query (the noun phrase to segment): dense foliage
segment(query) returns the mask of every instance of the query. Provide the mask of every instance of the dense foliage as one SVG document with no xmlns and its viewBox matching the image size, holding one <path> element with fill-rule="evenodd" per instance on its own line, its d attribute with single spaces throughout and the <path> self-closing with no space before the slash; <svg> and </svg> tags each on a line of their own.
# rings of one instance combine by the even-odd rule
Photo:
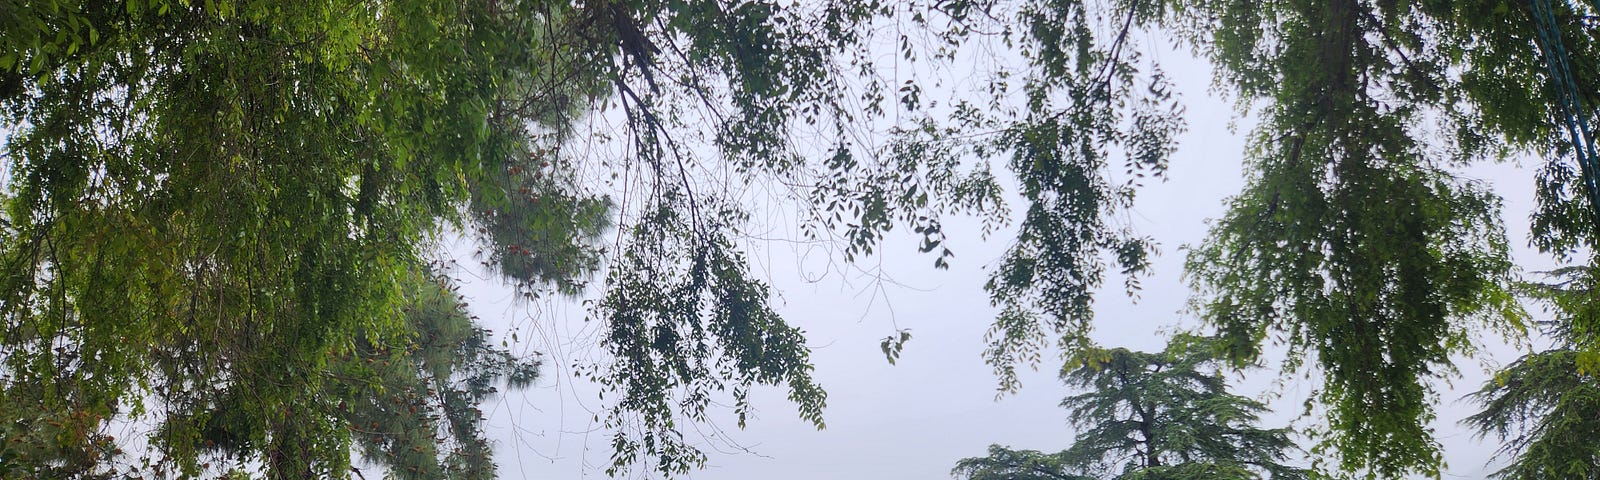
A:
<svg viewBox="0 0 1600 480">
<path fill-rule="evenodd" d="M 1165 351 L 1155 353 L 1137 352 L 1122 348 L 1090 350 L 1083 365 L 1062 370 L 1062 380 L 1083 392 L 1066 398 L 1061 405 L 1069 410 L 1069 423 L 1079 429 L 1070 448 L 1055 454 L 1013 450 L 991 445 L 989 456 L 961 460 L 953 473 L 966 480 L 1065 479 L 1107 478 L 1112 479 L 1304 479 L 1310 477 L 1308 470 L 1283 464 L 1297 449 L 1287 429 L 1264 429 L 1256 426 L 1266 406 L 1255 400 L 1229 393 L 1220 369 L 1227 366 L 1214 339 L 1181 334 L 1172 339 Z"/>
<path fill-rule="evenodd" d="M 1093 480 L 1094 477 L 1071 473 L 1075 471 L 1063 457 L 1064 453 L 1047 454 L 1032 450 L 1014 450 L 997 445 L 991 445 L 988 450 L 988 456 L 969 458 L 960 461 L 952 472 L 955 477 L 970 480 Z"/>
<path fill-rule="evenodd" d="M 604 325 L 609 361 L 576 367 L 612 391 L 615 465 L 647 464 L 663 472 L 683 472 L 704 458 L 678 431 L 728 395 L 742 419 L 753 384 L 786 384 L 802 415 L 820 426 L 824 394 L 812 380 L 802 333 L 774 313 L 766 286 L 751 278 L 739 242 L 749 219 L 741 195 L 751 185 L 789 185 L 801 206 L 803 235 L 838 241 L 846 260 L 868 255 L 895 225 L 912 226 L 941 266 L 948 261 L 939 215 L 967 211 L 1002 222 L 1000 188 L 986 161 L 971 165 L 964 154 L 1011 155 L 1030 203 L 1025 230 L 992 289 L 1005 309 L 991 357 L 1013 388 L 1012 363 L 1037 357 L 1046 323 L 1065 340 L 1080 338 L 1106 250 L 1128 271 L 1144 268 L 1144 242 L 1103 222 L 1132 198 L 1129 186 L 1112 187 L 1104 172 L 1111 151 L 1127 146 L 1130 168 L 1161 170 L 1177 122 L 1161 84 L 1138 89 L 1125 60 L 1128 23 L 1154 18 L 1147 7 L 1130 12 L 1116 41 L 1101 45 L 1088 35 L 1094 15 L 1076 3 L 1007 6 L 1027 24 L 1022 50 L 1040 70 L 1025 78 L 1026 107 L 996 112 L 965 104 L 966 125 L 998 129 L 973 146 L 928 119 L 893 131 L 890 145 L 877 149 L 852 141 L 891 108 L 922 111 L 916 83 L 891 91 L 871 60 L 873 22 L 906 17 L 953 45 L 973 35 L 967 21 L 1011 25 L 977 4 L 842 2 L 792 8 L 774 3 L 443 1 L 343 2 L 170 1 L 8 2 L 0 60 L 9 176 L 5 191 L 4 392 L 12 415 L 73 419 L 20 469 L 81 457 L 79 473 L 104 472 L 119 443 L 97 435 L 111 421 L 153 421 L 161 425 L 145 452 L 157 464 L 202 465 L 210 451 L 238 465 L 261 464 L 269 476 L 346 475 L 352 441 L 365 456 L 388 455 L 418 439 L 366 440 L 372 423 L 430 420 L 428 416 L 347 417 L 339 409 L 379 404 L 418 381 L 392 369 L 341 370 L 347 358 L 416 358 L 427 330 L 404 319 L 422 287 L 451 270 L 429 261 L 438 239 L 455 231 L 478 240 L 483 261 L 527 295 L 582 292 L 590 272 L 608 270 L 591 315 Z M 579 152 L 574 129 L 587 117 L 622 117 L 622 154 Z M 794 141 L 807 128 L 826 140 L 813 149 Z M 605 250 L 595 242 L 608 225 L 620 231 Z M 260 398 L 238 399 L 240 385 L 259 387 Z M 411 462 L 389 464 L 392 471 L 424 471 Z M 456 400 L 438 399 L 433 408 L 459 411 Z M 922 48 L 900 37 L 908 61 Z"/>
<path fill-rule="evenodd" d="M 1556 340 L 1554 348 L 1526 354 L 1497 373 L 1469 398 L 1483 409 L 1461 422 L 1478 430 L 1480 437 L 1496 436 L 1504 441 L 1500 454 L 1510 462 L 1494 474 L 1495 478 L 1514 480 L 1557 478 L 1586 479 L 1600 478 L 1600 446 L 1591 439 L 1600 438 L 1600 418 L 1593 413 L 1600 410 L 1600 378 L 1595 377 L 1597 362 L 1595 346 L 1599 303 L 1595 302 L 1596 278 L 1592 267 L 1577 267 L 1551 272 L 1554 282 L 1529 284 L 1529 295 L 1548 304 L 1557 317 L 1545 324 L 1549 335 Z"/>
<path fill-rule="evenodd" d="M 1294 369 L 1310 358 L 1328 379 L 1319 394 L 1329 413 L 1326 443 L 1346 470 L 1365 470 L 1381 478 L 1412 472 L 1436 476 L 1441 458 L 1429 428 L 1435 396 L 1431 380 L 1454 372 L 1452 356 L 1474 353 L 1475 339 L 1489 331 L 1521 332 L 1525 317 L 1511 295 L 1512 268 L 1500 216 L 1500 199 L 1484 187 L 1452 173 L 1458 167 L 1520 151 L 1552 155 L 1539 173 L 1539 210 L 1534 216 L 1534 245 L 1562 257 L 1594 240 L 1569 149 L 1553 130 L 1561 111 L 1552 98 L 1526 2 L 1404 2 L 1339 0 L 1266 2 L 1190 1 L 1186 25 L 1196 45 L 1219 68 L 1219 79 L 1248 103 L 1264 99 L 1254 145 L 1246 157 L 1250 182 L 1214 227 L 1208 241 L 1190 255 L 1189 270 L 1203 317 L 1229 339 L 1234 359 L 1255 360 L 1268 337 L 1284 337 L 1291 354 L 1286 366 Z M 1557 2 L 1555 14 L 1585 92 L 1595 92 L 1599 31 L 1589 26 L 1593 4 Z"/>
<path fill-rule="evenodd" d="M 979 216 L 986 233 L 1011 220 L 996 161 L 1016 179 L 1017 235 L 986 285 L 997 313 L 985 355 L 1006 391 L 1017 388 L 1016 366 L 1038 363 L 1054 347 L 1084 359 L 1096 292 L 1114 269 L 1135 289 L 1155 244 L 1125 221 L 1141 181 L 1164 175 L 1183 114 L 1145 38 L 1177 39 L 1216 65 L 1218 85 L 1263 120 L 1245 157 L 1249 183 L 1188 260 L 1198 313 L 1219 332 L 1235 365 L 1255 363 L 1271 337 L 1289 346 L 1288 370 L 1312 367 L 1327 375 L 1318 397 L 1329 412 L 1325 451 L 1344 469 L 1382 477 L 1439 473 L 1438 443 L 1430 437 L 1434 385 L 1485 332 L 1520 332 L 1525 317 L 1511 295 L 1512 268 L 1496 195 L 1455 173 L 1459 167 L 1516 153 L 1544 154 L 1532 243 L 1563 259 L 1596 243 L 1544 68 L 1527 3 L 1510 1 L 1276 0 L 827 1 L 807 3 L 658 0 L 537 1 L 0 0 L 0 136 L 6 168 L 0 216 L 0 424 L 29 426 L 7 474 L 108 472 L 127 443 L 104 435 L 109 422 L 136 420 L 160 424 L 144 452 L 155 463 L 221 470 L 259 464 L 270 476 L 347 475 L 352 447 L 395 472 L 487 472 L 481 450 L 468 409 L 494 378 L 528 381 L 527 365 L 493 348 L 438 349 L 428 335 L 479 346 L 489 337 L 455 315 L 420 321 L 409 310 L 437 300 L 453 269 L 435 259 L 440 238 L 462 234 L 479 243 L 481 260 L 526 296 L 591 292 L 607 358 L 577 370 L 608 388 L 615 463 L 683 473 L 705 458 L 679 430 L 727 399 L 742 421 L 756 385 L 785 385 L 803 417 L 821 427 L 825 395 L 812 375 L 802 331 L 775 312 L 768 286 L 752 277 L 744 249 L 755 205 L 794 205 L 800 239 L 824 242 L 846 261 L 870 256 L 893 228 L 910 228 L 939 267 L 953 259 L 941 219 L 954 213 Z M 1579 92 L 1600 92 L 1595 2 L 1556 2 L 1553 13 Z M 975 89 L 942 104 L 928 97 L 948 84 L 940 69 L 1002 51 Z M 441 430 L 435 448 L 372 423 Z M 412 402 L 432 414 L 353 412 L 386 402 Z M 908 338 L 900 331 L 883 344 L 891 359 Z M 398 447 L 416 454 L 385 462 Z"/>
<path fill-rule="evenodd" d="M 0 350 L 0 423 L 7 425 L 6 475 L 15 478 L 219 472 L 258 468 L 274 479 L 350 475 L 352 447 L 400 477 L 486 478 L 495 474 L 475 406 L 503 380 L 516 387 L 532 381 L 535 364 L 488 346 L 489 337 L 468 317 L 439 265 L 429 264 L 430 244 L 449 223 L 476 230 L 497 250 L 490 258 L 513 277 L 563 284 L 596 265 L 589 241 L 604 227 L 605 200 L 576 195 L 535 149 L 534 130 L 572 105 L 526 96 L 582 93 L 585 83 L 564 81 L 558 89 L 533 89 L 549 72 L 526 67 L 553 63 L 520 45 L 545 33 L 535 14 L 447 4 L 87 2 L 8 2 L 3 54 L 6 161 L 0 254 Z M 155 424 L 148 438 L 133 444 L 104 434 L 113 421 Z M 533 264 L 509 257 L 537 255 Z"/>
</svg>

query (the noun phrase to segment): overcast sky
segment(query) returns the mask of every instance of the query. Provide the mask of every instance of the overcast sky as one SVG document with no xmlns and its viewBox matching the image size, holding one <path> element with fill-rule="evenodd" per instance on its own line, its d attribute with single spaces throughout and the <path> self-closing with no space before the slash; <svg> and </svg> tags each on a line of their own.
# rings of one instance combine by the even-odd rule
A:
<svg viewBox="0 0 1600 480">
<path fill-rule="evenodd" d="M 764 389 L 755 400 L 759 415 L 742 431 L 730 421 L 691 433 L 711 455 L 707 468 L 687 476 L 699 480 L 814 480 L 818 479 L 945 480 L 957 459 L 982 455 L 989 444 L 1050 451 L 1066 449 L 1074 435 L 1057 403 L 1070 392 L 1055 379 L 1056 362 L 1024 377 L 1023 391 L 996 401 L 995 377 L 981 359 L 983 336 L 995 313 L 981 287 L 1013 233 L 1006 230 L 982 241 L 973 222 L 951 220 L 945 224 L 956 258 L 948 272 L 931 269 L 932 257 L 915 253 L 918 239 L 902 233 L 885 241 L 882 255 L 865 260 L 860 267 L 886 275 L 893 282 L 878 282 L 859 271 L 843 275 L 829 271 L 825 252 L 777 242 L 754 245 L 758 271 L 781 293 L 779 312 L 808 332 L 817 378 L 828 391 L 827 429 L 819 432 L 796 416 L 782 389 Z M 1162 252 L 1136 303 L 1121 293 L 1121 280 L 1112 276 L 1097 301 L 1094 338 L 1104 345 L 1159 350 L 1171 329 L 1199 327 L 1194 318 L 1181 312 L 1190 294 L 1181 281 L 1182 247 L 1202 240 L 1207 220 L 1223 214 L 1222 200 L 1242 189 L 1240 156 L 1249 124 L 1225 101 L 1208 96 L 1210 73 L 1203 63 L 1177 56 L 1163 59 L 1188 108 L 1189 129 L 1171 163 L 1170 180 L 1141 189 L 1131 220 L 1140 232 L 1158 239 Z M 581 306 L 559 303 L 515 305 L 506 290 L 468 275 L 466 293 L 478 314 L 499 332 L 519 328 L 519 350 L 546 352 L 545 376 L 533 389 L 506 397 L 488 408 L 503 478 L 542 479 L 603 478 L 610 454 L 609 436 L 593 418 L 603 409 L 592 386 L 573 381 L 564 365 L 593 358 L 596 342 L 582 320 Z M 1463 377 L 1440 388 L 1438 433 L 1449 465 L 1444 478 L 1483 478 L 1496 445 L 1477 441 L 1455 424 L 1473 408 L 1459 399 L 1485 378 L 1477 362 L 1462 362 Z M 1506 201 L 1505 219 L 1519 263 L 1529 271 L 1549 268 L 1552 263 L 1526 248 L 1528 210 L 1532 204 L 1532 169 L 1493 164 L 1465 174 L 1492 182 Z M 1283 426 L 1297 416 L 1312 384 L 1303 380 L 1281 382 L 1276 370 L 1262 370 L 1235 384 L 1241 394 L 1281 393 L 1267 426 Z M 898 328 L 910 328 L 914 336 L 897 365 L 887 364 L 877 343 Z M 1492 365 L 1509 363 L 1519 352 L 1491 341 Z"/>
</svg>

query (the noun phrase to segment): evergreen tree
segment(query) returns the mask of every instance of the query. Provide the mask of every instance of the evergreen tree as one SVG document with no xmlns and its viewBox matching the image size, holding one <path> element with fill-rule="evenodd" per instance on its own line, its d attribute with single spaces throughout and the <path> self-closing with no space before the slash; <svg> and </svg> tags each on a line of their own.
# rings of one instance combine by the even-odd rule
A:
<svg viewBox="0 0 1600 480">
<path fill-rule="evenodd" d="M 988 456 L 969 458 L 959 461 L 952 473 L 955 477 L 970 480 L 1093 480 L 1093 477 L 1073 474 L 1074 469 L 1067 464 L 1061 453 L 1047 454 L 1032 450 L 1014 450 L 997 445 L 990 445 Z"/>
<path fill-rule="evenodd" d="M 1090 350 L 1081 365 L 1063 370 L 1062 377 L 1067 384 L 1087 391 L 1067 398 L 1061 403 L 1069 412 L 1069 423 L 1080 429 L 1071 447 L 1057 454 L 1013 450 L 992 445 L 989 457 L 962 459 L 953 473 L 966 480 L 1072 479 L 1100 478 L 1117 479 L 1309 479 L 1308 470 L 1283 464 L 1296 449 L 1287 429 L 1263 429 L 1256 426 L 1265 404 L 1227 392 L 1227 385 L 1220 369 L 1226 366 L 1216 339 L 1180 334 L 1160 353 L 1144 353 L 1121 348 Z"/>
<path fill-rule="evenodd" d="M 1596 282 L 1593 267 L 1574 267 L 1551 272 L 1557 282 L 1530 284 L 1529 295 L 1552 305 L 1557 317 L 1544 325 L 1557 345 L 1547 350 L 1526 354 L 1498 372 L 1477 391 L 1468 397 L 1483 409 L 1461 422 L 1476 429 L 1481 437 L 1496 436 L 1504 442 L 1499 453 L 1510 462 L 1494 474 L 1494 479 L 1529 480 L 1554 478 L 1583 479 L 1600 478 L 1600 444 L 1594 441 L 1600 434 L 1600 381 L 1595 375 L 1600 359 L 1595 356 L 1596 329 L 1600 305 L 1594 301 Z"/>
</svg>

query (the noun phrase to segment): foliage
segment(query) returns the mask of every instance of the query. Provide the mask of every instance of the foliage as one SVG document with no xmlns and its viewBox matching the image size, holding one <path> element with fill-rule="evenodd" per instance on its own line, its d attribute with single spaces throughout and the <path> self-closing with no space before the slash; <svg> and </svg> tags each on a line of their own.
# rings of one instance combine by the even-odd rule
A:
<svg viewBox="0 0 1600 480">
<path fill-rule="evenodd" d="M 482 429 L 485 414 L 477 407 L 497 392 L 502 381 L 507 388 L 525 388 L 537 378 L 539 362 L 524 359 L 490 343 L 491 338 L 465 310 L 464 300 L 446 279 L 438 278 L 418 287 L 417 302 L 405 313 L 415 337 L 409 345 L 376 345 L 359 342 L 354 355 L 329 362 L 332 375 L 364 380 L 335 384 L 328 395 L 342 400 L 336 410 L 353 433 L 353 442 L 366 458 L 387 466 L 392 476 L 398 479 L 497 479 L 491 448 Z"/>
<path fill-rule="evenodd" d="M 1155 353 L 1136 352 L 1123 348 L 1090 350 L 1080 365 L 1063 369 L 1062 378 L 1069 385 L 1087 391 L 1066 398 L 1061 405 L 1069 410 L 1069 422 L 1080 429 L 1071 448 L 1050 455 L 991 446 L 989 457 L 963 459 L 954 471 L 957 476 L 971 480 L 1115 478 L 1120 480 L 1135 479 L 1269 478 L 1276 479 L 1309 479 L 1310 472 L 1283 463 L 1296 448 L 1287 429 L 1262 429 L 1255 426 L 1266 406 L 1260 402 L 1229 393 L 1220 369 L 1225 366 L 1217 339 L 1181 334 L 1173 338 L 1164 352 Z"/>
<path fill-rule="evenodd" d="M 420 445 L 427 436 L 373 439 L 360 428 L 407 423 L 425 433 L 437 418 L 383 410 L 342 414 L 339 406 L 415 403 L 439 359 L 424 361 L 427 371 L 397 368 L 429 330 L 405 316 L 426 279 L 448 271 L 426 262 L 442 235 L 461 233 L 479 242 L 481 259 L 526 296 L 584 293 L 590 273 L 607 270 L 591 316 L 605 325 L 608 360 L 578 368 L 609 388 L 616 468 L 642 463 L 670 475 L 697 465 L 705 458 L 678 430 L 727 398 L 743 418 L 754 384 L 786 384 L 803 417 L 822 426 L 823 391 L 812 381 L 802 332 L 776 315 L 767 286 L 751 278 L 739 243 L 748 218 L 734 185 L 771 180 L 810 183 L 808 232 L 846 237 L 845 258 L 868 254 L 894 223 L 914 223 L 931 253 L 941 240 L 938 213 L 970 210 L 998 216 L 998 190 L 988 171 L 929 161 L 909 143 L 891 154 L 848 145 L 847 130 L 884 113 L 881 85 L 857 96 L 834 60 L 854 55 L 862 72 L 873 72 L 862 34 L 887 5 L 836 1 L 806 11 L 769 2 L 584 2 L 399 0 L 322 2 L 143 0 L 92 2 L 58 1 L 0 3 L 8 13 L 0 43 L 0 96 L 8 177 L 4 189 L 0 343 L 6 354 L 0 385 L 12 413 L 38 411 L 66 427 L 31 464 L 82 466 L 73 473 L 93 475 L 122 460 L 102 431 L 109 422 L 148 419 L 161 425 L 150 458 L 191 473 L 223 435 L 221 458 L 259 465 L 270 477 L 347 476 L 352 450 L 389 459 L 405 445 L 416 454 L 387 464 L 396 475 L 436 473 L 481 446 L 457 434 L 458 453 Z M 579 120 L 616 113 L 624 119 L 628 150 L 619 156 L 578 157 Z M 831 129 L 836 147 L 815 163 L 790 138 L 801 124 Z M 453 413 L 483 398 L 475 386 L 434 406 Z M 477 369 L 468 350 L 459 350 L 458 368 Z M 618 230 L 618 244 L 601 248 L 600 233 Z M 619 203 L 600 193 L 608 187 L 627 193 Z M 358 369 L 350 358 L 390 362 Z M 473 430 L 452 418 L 444 429 Z"/>
<path fill-rule="evenodd" d="M 1128 276 L 1130 290 L 1147 266 L 1152 243 L 1120 221 L 1144 176 L 1161 176 L 1184 122 L 1165 77 L 1135 47 L 1138 30 L 1163 17 L 1162 2 L 1115 2 L 1103 8 L 1083 2 L 905 1 L 825 2 L 810 9 L 757 1 L 711 15 L 732 15 L 741 31 L 697 26 L 698 17 L 647 3 L 640 9 L 670 18 L 642 31 L 650 42 L 625 52 L 629 61 L 616 77 L 619 102 L 627 113 L 642 173 L 625 177 L 653 179 L 632 223 L 650 232 L 674 231 L 691 242 L 679 248 L 717 250 L 721 242 L 737 239 L 747 222 L 745 205 L 715 191 L 722 185 L 775 184 L 798 191 L 783 200 L 798 200 L 798 227 L 805 240 L 833 241 L 847 262 L 872 254 L 892 229 L 908 227 L 921 238 L 917 250 L 933 255 L 935 268 L 946 268 L 956 253 L 945 242 L 942 218 L 954 214 L 975 214 L 988 234 L 1010 217 L 992 163 L 1002 161 L 1015 177 L 1023 200 L 1018 236 L 985 286 L 1000 312 L 987 336 L 990 344 L 984 355 L 999 376 L 1003 392 L 1017 389 L 1016 366 L 1037 364 L 1045 347 L 1081 348 L 1092 320 L 1092 296 L 1111 266 Z M 897 51 L 897 64 L 959 64 L 966 44 L 1016 53 L 1025 64 L 998 67 L 980 90 L 941 109 L 923 93 L 944 81 L 884 78 L 874 50 L 884 39 Z M 674 126 L 700 121 L 713 133 L 709 144 L 736 175 L 706 179 L 704 173 L 728 170 L 707 161 Z M 681 283 L 713 284 L 683 262 L 675 269 L 650 270 L 692 274 Z M 871 125 L 892 112 L 903 119 L 880 134 Z M 873 38 L 884 22 L 907 28 L 888 39 Z M 637 246 L 662 251 L 649 236 L 632 236 Z M 666 73 L 679 71 L 680 82 L 656 81 Z M 652 370 L 632 363 L 614 373 Z M 809 148 L 793 138 L 815 134 Z M 904 342 L 891 336 L 887 356 Z M 613 296 L 601 310 L 623 301 Z M 935 119 L 948 111 L 949 123 Z"/>
<path fill-rule="evenodd" d="M 990 346 L 983 355 L 1000 377 L 1002 391 L 1018 387 L 1014 366 L 1019 363 L 1037 364 L 1042 345 L 1053 338 L 1059 347 L 1073 352 L 1085 348 L 1093 314 L 1093 292 L 1103 283 L 1107 256 L 1125 278 L 1130 292 L 1137 287 L 1137 277 L 1147 270 L 1154 243 L 1116 220 L 1131 207 L 1135 192 L 1145 176 L 1164 176 L 1175 137 L 1184 127 L 1181 111 L 1161 70 L 1152 63 L 1144 66 L 1136 35 L 1164 17 L 1165 3 L 1133 0 L 1113 2 L 1098 8 L 1089 2 L 1059 1 L 1025 3 L 1015 13 L 1023 54 L 1031 67 L 1021 86 L 1026 107 L 1000 122 L 1003 129 L 990 144 L 978 144 L 979 155 L 1007 153 L 1026 203 L 1017 237 L 986 284 L 993 304 L 1002 308 L 988 334 Z"/>
<path fill-rule="evenodd" d="M 954 477 L 972 480 L 1092 480 L 1092 477 L 1073 474 L 1071 469 L 1064 461 L 1061 454 L 1046 454 L 1031 450 L 1013 450 L 997 445 L 991 445 L 988 450 L 989 456 L 962 459 L 952 471 Z"/>
<path fill-rule="evenodd" d="M 1519 333 L 1525 317 L 1508 291 L 1512 275 L 1497 197 L 1452 169 L 1525 151 L 1565 157 L 1526 5 L 1515 2 L 1240 0 L 740 2 L 657 0 L 536 1 L 0 0 L 0 104 L 7 175 L 0 215 L 0 396 L 54 426 L 50 465 L 95 470 L 123 444 L 98 432 L 116 418 L 195 419 L 242 384 L 265 385 L 242 453 L 259 457 L 273 475 L 344 474 L 352 446 L 365 441 L 330 403 L 362 383 L 332 374 L 364 349 L 401 364 L 423 329 L 404 312 L 440 271 L 426 262 L 446 231 L 477 240 L 483 261 L 526 296 L 586 293 L 593 273 L 603 278 L 590 311 L 610 357 L 579 371 L 608 387 L 615 468 L 642 463 L 669 475 L 700 465 L 705 457 L 679 430 L 726 400 L 743 419 L 755 386 L 785 384 L 802 417 L 821 427 L 826 395 L 812 377 L 803 332 L 776 313 L 768 286 L 752 277 L 742 242 L 750 238 L 752 192 L 766 187 L 798 208 L 803 239 L 830 242 L 848 262 L 871 255 L 893 228 L 910 228 L 938 268 L 955 258 L 941 219 L 950 214 L 975 214 L 987 234 L 1010 219 L 995 161 L 1014 174 L 1020 195 L 1018 234 L 986 284 L 997 314 L 985 354 L 1006 392 L 1018 388 L 1016 366 L 1037 364 L 1052 345 L 1077 359 L 1089 351 L 1094 295 L 1114 269 L 1134 291 L 1155 247 L 1124 220 L 1142 180 L 1163 177 L 1183 113 L 1143 37 L 1180 38 L 1217 65 L 1219 86 L 1263 117 L 1245 161 L 1250 182 L 1187 262 L 1199 314 L 1224 337 L 1230 361 L 1256 363 L 1269 337 L 1288 344 L 1290 371 L 1312 364 L 1328 376 L 1317 397 L 1328 407 L 1330 437 L 1314 451 L 1336 453 L 1341 469 L 1388 477 L 1438 473 L 1438 444 L 1430 438 L 1433 386 L 1484 330 Z M 1596 244 L 1571 162 L 1551 161 L 1541 171 L 1533 243 L 1559 257 Z M 939 107 L 923 93 L 942 83 L 887 77 L 877 49 L 887 42 L 906 64 L 949 65 L 992 46 L 1024 60 L 992 71 L 974 95 Z M 1555 12 L 1581 92 L 1600 92 L 1593 3 L 1558 2 Z M 621 121 L 622 153 L 584 151 L 584 121 Z M 403 392 L 428 375 L 373 370 L 358 373 Z M 153 445 L 185 466 L 198 460 L 181 441 Z M 198 433 L 206 425 L 192 419 L 162 431 Z M 891 360 L 906 341 L 884 343 Z"/>
<path fill-rule="evenodd" d="M 1269 336 L 1287 345 L 1291 371 L 1310 361 L 1328 378 L 1318 396 L 1329 412 L 1328 433 L 1319 451 L 1337 454 L 1341 468 L 1390 479 L 1411 472 L 1436 476 L 1441 459 L 1428 422 L 1433 419 L 1434 380 L 1454 373 L 1452 355 L 1473 354 L 1476 337 L 1488 330 L 1519 336 L 1526 321 L 1510 291 L 1513 275 L 1496 195 L 1452 172 L 1458 166 L 1520 152 L 1549 153 L 1551 159 L 1539 173 L 1539 210 L 1534 216 L 1534 245 L 1561 256 L 1594 241 L 1569 151 L 1554 131 L 1557 115 L 1525 2 L 1280 1 L 1267 3 L 1210 0 L 1181 3 L 1191 19 L 1180 23 L 1193 45 L 1218 67 L 1218 80 L 1248 106 L 1261 102 L 1262 121 L 1246 158 L 1248 185 L 1189 258 L 1188 271 L 1202 316 L 1228 339 L 1233 360 L 1254 362 Z M 1585 91 L 1594 92 L 1598 36 L 1584 15 L 1593 5 L 1558 2 L 1556 15 Z"/>
<path fill-rule="evenodd" d="M 1600 388 L 1594 375 L 1579 367 L 1580 352 L 1563 348 L 1527 354 L 1499 372 L 1471 396 L 1483 409 L 1463 421 L 1485 435 L 1495 434 L 1505 441 L 1500 452 L 1511 459 L 1510 464 L 1493 474 L 1495 478 L 1516 479 L 1569 478 L 1576 479 L 1600 478 L 1600 450 L 1591 439 L 1600 434 L 1600 423 L 1594 419 L 1593 412 L 1600 407 Z"/>
<path fill-rule="evenodd" d="M 532 381 L 533 364 L 487 346 L 488 338 L 436 276 L 445 270 L 426 261 L 444 226 L 475 232 L 494 251 L 485 257 L 513 279 L 567 286 L 598 265 L 593 239 L 603 229 L 609 204 L 564 182 L 562 161 L 536 148 L 540 136 L 560 136 L 561 129 L 538 127 L 566 114 L 586 88 L 580 77 L 539 89 L 562 71 L 527 67 L 553 63 L 522 46 L 550 32 L 528 5 L 438 2 L 7 2 L 7 18 L 28 27 L 1 34 L 8 90 L 4 91 L 6 178 L 0 244 L 0 350 L 0 423 L 25 434 L 7 435 L 7 476 L 54 477 L 213 472 L 258 468 L 271 478 L 348 477 L 353 448 L 403 478 L 482 478 L 494 473 L 475 407 L 504 379 L 515 387 Z M 113 421 L 159 424 L 146 442 L 118 441 L 103 433 Z M 139 444 L 138 462 L 117 447 Z"/>
<path fill-rule="evenodd" d="M 1558 316 L 1547 328 L 1559 342 L 1555 348 L 1524 355 L 1498 372 L 1477 391 L 1468 396 L 1483 409 L 1461 422 L 1475 428 L 1481 437 L 1495 435 L 1505 442 L 1499 453 L 1511 461 L 1494 474 L 1494 478 L 1511 479 L 1573 478 L 1582 479 L 1600 478 L 1600 447 L 1591 440 L 1600 435 L 1600 420 L 1592 414 L 1600 408 L 1600 382 L 1594 374 L 1596 365 L 1593 343 L 1595 277 L 1591 268 L 1568 268 L 1551 273 L 1560 280 L 1554 283 L 1530 285 L 1529 292 L 1533 297 L 1550 302 Z"/>
</svg>

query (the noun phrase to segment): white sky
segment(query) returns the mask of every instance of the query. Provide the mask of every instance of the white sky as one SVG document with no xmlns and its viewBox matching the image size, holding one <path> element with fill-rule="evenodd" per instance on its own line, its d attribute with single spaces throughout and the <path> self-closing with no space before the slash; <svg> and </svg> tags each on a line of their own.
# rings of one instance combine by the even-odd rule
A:
<svg viewBox="0 0 1600 480">
<path fill-rule="evenodd" d="M 994 375 L 980 357 L 984 334 L 995 313 L 981 287 L 1012 235 L 1002 230 L 985 242 L 978 238 L 976 224 L 951 220 L 945 224 L 956 257 L 949 271 L 931 269 L 932 257 L 915 253 L 916 239 L 901 231 L 884 243 L 882 255 L 864 261 L 864 268 L 880 269 L 899 284 L 880 288 L 859 274 L 825 276 L 824 253 L 799 251 L 787 244 L 757 245 L 757 267 L 781 295 L 779 311 L 808 332 L 817 378 L 828 391 L 827 429 L 819 432 L 798 418 L 780 388 L 764 389 L 755 400 L 759 413 L 742 432 L 729 420 L 719 425 L 742 450 L 705 444 L 711 456 L 707 468 L 687 476 L 699 480 L 771 479 L 939 480 L 962 458 L 982 455 L 991 443 L 1053 452 L 1068 447 L 1074 434 L 1057 402 L 1071 393 L 1055 379 L 1055 363 L 1025 376 L 1023 391 L 996 401 Z M 1181 312 L 1190 295 L 1180 278 L 1184 246 L 1201 241 L 1206 220 L 1223 214 L 1222 200 L 1243 187 L 1240 159 L 1247 123 L 1231 130 L 1236 114 L 1230 104 L 1207 95 L 1211 76 L 1204 63 L 1184 58 L 1162 59 L 1182 95 L 1190 126 L 1172 163 L 1168 182 L 1149 185 L 1140 191 L 1133 219 L 1140 233 L 1156 237 L 1162 250 L 1136 304 L 1121 294 L 1121 279 L 1112 276 L 1098 299 L 1094 337 L 1104 345 L 1159 350 L 1172 327 L 1197 327 L 1196 319 Z M 488 408 L 503 478 L 549 479 L 602 478 L 610 456 L 609 436 L 592 417 L 603 412 L 592 385 L 574 382 L 563 366 L 595 354 L 595 342 L 583 329 L 581 306 L 566 304 L 515 305 L 506 291 L 468 276 L 468 301 L 498 333 L 516 325 L 523 340 L 516 348 L 550 353 L 544 378 L 531 390 L 510 396 Z M 1477 362 L 1461 362 L 1464 377 L 1440 388 L 1438 437 L 1446 449 L 1446 478 L 1483 478 L 1496 445 L 1479 443 L 1455 423 L 1474 409 L 1459 399 L 1485 378 Z M 1526 248 L 1527 214 L 1532 204 L 1532 169 L 1493 164 L 1466 173 L 1493 183 L 1506 201 L 1505 218 L 1517 259 L 1526 271 L 1548 269 L 1553 263 Z M 1267 426 L 1282 426 L 1299 413 L 1310 384 L 1300 380 L 1283 385 Z M 877 343 L 897 327 L 912 329 L 914 335 L 898 365 L 887 365 Z M 1239 385 L 1239 393 L 1260 394 L 1278 377 L 1275 370 L 1261 370 Z M 1494 366 L 1511 361 L 1519 352 L 1488 339 Z"/>
</svg>

